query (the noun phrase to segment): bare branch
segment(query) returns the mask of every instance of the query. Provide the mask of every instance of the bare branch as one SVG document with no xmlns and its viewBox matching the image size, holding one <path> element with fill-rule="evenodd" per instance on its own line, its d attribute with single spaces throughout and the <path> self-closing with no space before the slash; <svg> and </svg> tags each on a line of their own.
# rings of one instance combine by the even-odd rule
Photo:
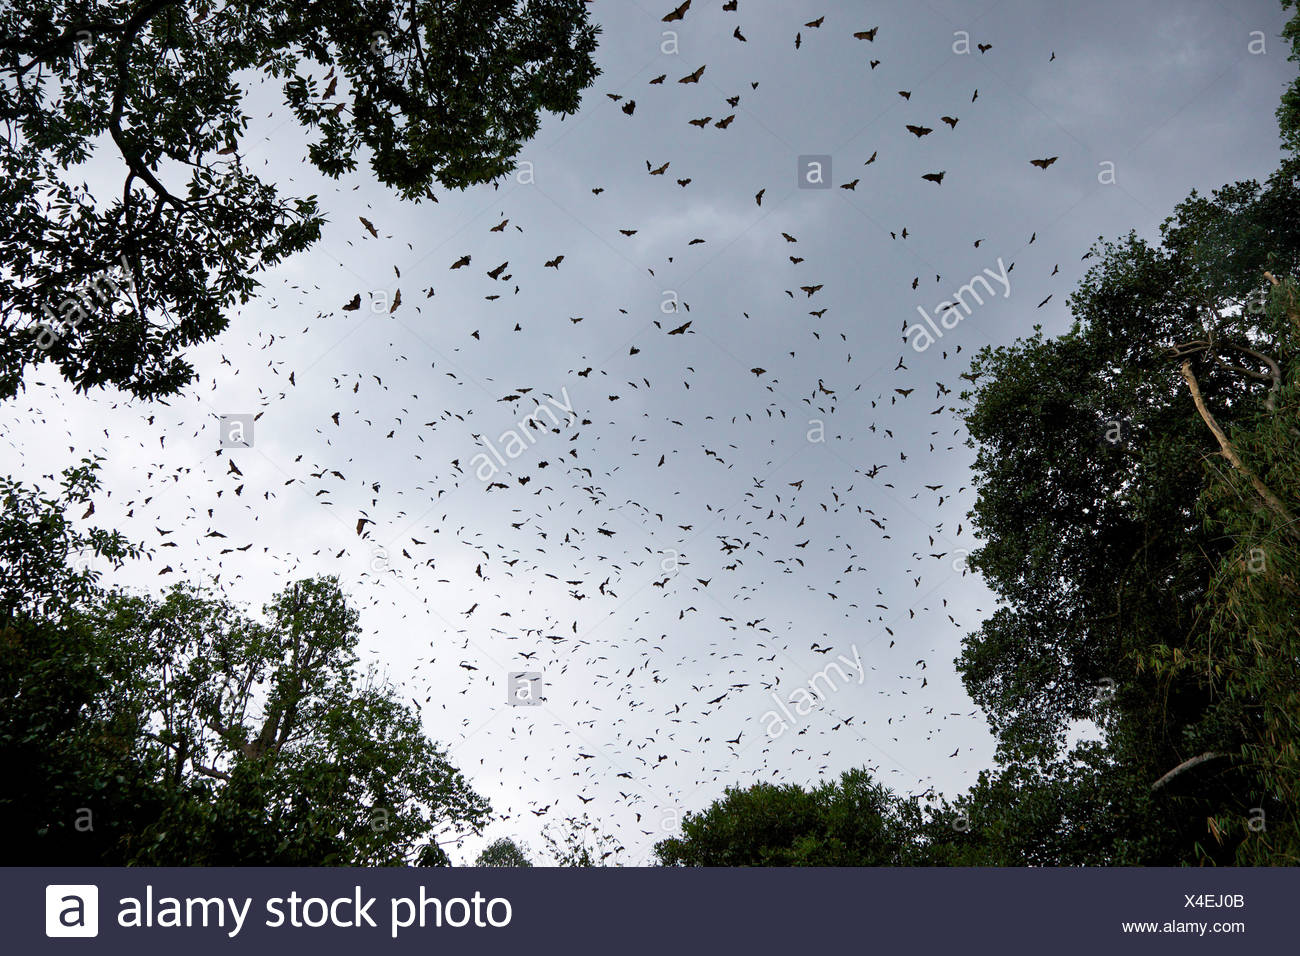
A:
<svg viewBox="0 0 1300 956">
<path fill-rule="evenodd" d="M 1220 752 L 1207 752 L 1189 759 L 1179 764 L 1152 784 L 1150 790 L 1156 792 L 1177 776 L 1195 767 L 1214 759 L 1229 758 L 1231 754 Z"/>
<path fill-rule="evenodd" d="M 1288 529 L 1295 529 L 1295 520 L 1283 502 L 1246 466 L 1205 404 L 1189 360 L 1185 360 L 1181 367 L 1181 372 L 1187 383 L 1196 408 L 1218 442 L 1222 454 L 1233 466 L 1237 471 L 1248 479 L 1256 491 L 1276 515 L 1283 519 Z"/>
<path fill-rule="evenodd" d="M 227 773 L 211 768 L 202 765 L 195 762 L 193 766 L 196 772 L 203 776 L 221 780 L 226 782 L 230 782 L 230 777 Z"/>
</svg>

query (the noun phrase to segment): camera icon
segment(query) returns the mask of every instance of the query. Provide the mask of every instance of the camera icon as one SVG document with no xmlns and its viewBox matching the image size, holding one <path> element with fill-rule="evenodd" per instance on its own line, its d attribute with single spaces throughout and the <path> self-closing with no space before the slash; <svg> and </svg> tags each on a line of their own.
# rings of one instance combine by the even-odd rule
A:
<svg viewBox="0 0 1300 956">
<path fill-rule="evenodd" d="M 541 672 L 509 672 L 507 684 L 508 702 L 511 706 L 538 706 L 543 703 L 544 686 Z"/>
</svg>

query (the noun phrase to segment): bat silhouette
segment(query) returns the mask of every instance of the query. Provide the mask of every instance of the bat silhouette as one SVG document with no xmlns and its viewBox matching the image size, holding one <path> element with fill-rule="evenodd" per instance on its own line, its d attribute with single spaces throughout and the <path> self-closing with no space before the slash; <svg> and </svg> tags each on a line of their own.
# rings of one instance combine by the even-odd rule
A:
<svg viewBox="0 0 1300 956">
<path fill-rule="evenodd" d="M 672 22 L 682 20 L 689 9 L 691 5 L 691 0 L 685 0 L 685 2 L 662 18 L 662 22 Z"/>
</svg>

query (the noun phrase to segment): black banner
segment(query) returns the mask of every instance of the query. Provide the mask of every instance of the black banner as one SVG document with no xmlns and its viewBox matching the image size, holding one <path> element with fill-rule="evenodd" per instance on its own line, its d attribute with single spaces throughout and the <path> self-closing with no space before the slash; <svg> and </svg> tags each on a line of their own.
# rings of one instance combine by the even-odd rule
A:
<svg viewBox="0 0 1300 956">
<path fill-rule="evenodd" d="M 943 951 L 1087 953 L 1294 952 L 1300 871 L 1251 869 L 857 869 L 708 870 L 704 869 L 244 869 L 0 868 L 4 916 L 3 952 L 176 954 L 297 952 L 355 954 L 359 945 L 370 951 L 511 954 L 541 952 L 590 953 L 803 953 L 826 946 L 924 954 Z"/>
</svg>

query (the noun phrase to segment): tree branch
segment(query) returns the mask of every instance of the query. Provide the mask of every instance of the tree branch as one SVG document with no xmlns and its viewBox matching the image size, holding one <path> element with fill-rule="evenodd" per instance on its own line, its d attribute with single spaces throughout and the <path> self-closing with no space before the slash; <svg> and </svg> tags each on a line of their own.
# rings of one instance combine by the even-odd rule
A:
<svg viewBox="0 0 1300 956">
<path fill-rule="evenodd" d="M 110 134 L 131 171 L 148 185 L 158 196 L 177 209 L 184 210 L 188 205 L 168 191 L 144 162 L 137 151 L 127 140 L 121 125 L 130 73 L 129 64 L 130 48 L 136 37 L 153 16 L 162 10 L 173 5 L 172 0 L 155 0 L 140 8 L 122 27 L 123 35 L 118 45 L 116 53 L 116 63 L 118 70 L 118 80 L 109 122 Z"/>
<path fill-rule="evenodd" d="M 1222 454 L 1240 474 L 1246 477 L 1257 492 L 1273 512 L 1285 522 L 1288 528 L 1295 528 L 1295 520 L 1285 505 L 1244 463 L 1228 440 L 1226 435 L 1206 406 L 1200 391 L 1197 380 L 1191 368 L 1190 360 L 1185 360 L 1181 367 L 1181 372 L 1187 383 L 1196 408 L 1218 442 Z"/>
<path fill-rule="evenodd" d="M 196 772 L 203 776 L 221 780 L 226 782 L 230 782 L 230 777 L 227 773 L 201 765 L 194 761 L 193 766 Z"/>
<path fill-rule="evenodd" d="M 1152 784 L 1150 788 L 1150 792 L 1155 792 L 1162 788 L 1171 780 L 1177 776 L 1199 765 L 1214 759 L 1231 757 L 1231 754 L 1220 752 L 1207 752 L 1189 759 L 1179 764 Z"/>
<path fill-rule="evenodd" d="M 1226 347 L 1230 348 L 1248 355 L 1268 367 L 1269 371 L 1268 375 L 1240 370 L 1253 377 L 1263 380 L 1272 380 L 1272 385 L 1265 403 L 1266 408 L 1269 412 L 1276 410 L 1276 400 L 1282 384 L 1282 373 L 1279 363 L 1271 357 L 1248 347 L 1232 343 L 1226 343 Z"/>
</svg>

